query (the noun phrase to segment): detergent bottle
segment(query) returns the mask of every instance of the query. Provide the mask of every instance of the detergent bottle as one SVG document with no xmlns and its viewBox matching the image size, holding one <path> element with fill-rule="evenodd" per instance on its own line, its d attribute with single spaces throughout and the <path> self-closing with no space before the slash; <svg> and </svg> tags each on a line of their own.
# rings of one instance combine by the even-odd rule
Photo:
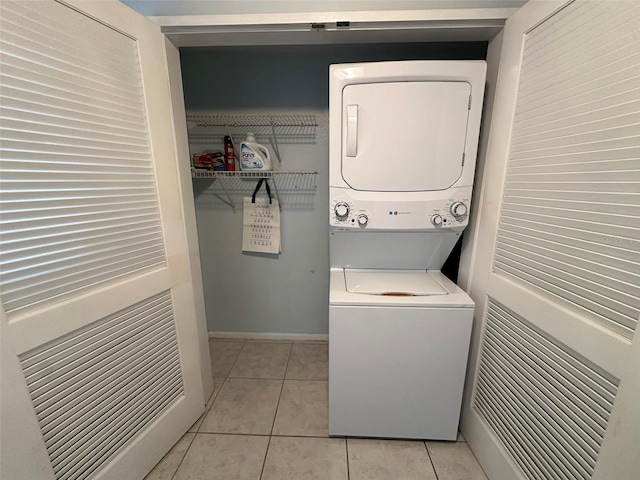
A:
<svg viewBox="0 0 640 480">
<path fill-rule="evenodd" d="M 241 170 L 246 171 L 267 171 L 272 170 L 272 164 L 270 154 L 267 148 L 255 141 L 255 137 L 253 133 L 247 133 L 246 138 L 241 144 Z"/>
</svg>

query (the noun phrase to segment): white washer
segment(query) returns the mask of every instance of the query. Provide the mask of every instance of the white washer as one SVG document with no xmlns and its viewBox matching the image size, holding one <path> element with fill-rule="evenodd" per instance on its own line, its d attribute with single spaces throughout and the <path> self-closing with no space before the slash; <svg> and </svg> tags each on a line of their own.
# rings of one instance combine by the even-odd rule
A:
<svg viewBox="0 0 640 480">
<path fill-rule="evenodd" d="M 330 284 L 329 351 L 329 435 L 450 440 L 456 439 L 473 315 L 473 302 L 467 294 L 438 271 L 352 269 L 332 268 Z"/>
<path fill-rule="evenodd" d="M 330 203 L 329 394 L 329 435 L 450 440 L 456 439 L 473 315 L 473 300 L 439 271 L 468 223 L 484 89 L 485 63 L 477 61 L 412 61 L 334 65 L 330 66 Z"/>
</svg>

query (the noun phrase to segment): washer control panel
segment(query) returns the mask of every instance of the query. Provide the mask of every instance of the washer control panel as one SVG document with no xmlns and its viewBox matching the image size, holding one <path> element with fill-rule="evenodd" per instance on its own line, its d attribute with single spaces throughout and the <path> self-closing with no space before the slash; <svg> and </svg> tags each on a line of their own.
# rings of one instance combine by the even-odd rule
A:
<svg viewBox="0 0 640 480">
<path fill-rule="evenodd" d="M 332 199 L 330 213 L 330 225 L 342 229 L 360 230 L 364 229 L 379 230 L 430 230 L 463 227 L 468 223 L 469 199 L 465 198 L 454 198 L 443 200 L 410 202 L 356 201 L 346 197 Z"/>
</svg>

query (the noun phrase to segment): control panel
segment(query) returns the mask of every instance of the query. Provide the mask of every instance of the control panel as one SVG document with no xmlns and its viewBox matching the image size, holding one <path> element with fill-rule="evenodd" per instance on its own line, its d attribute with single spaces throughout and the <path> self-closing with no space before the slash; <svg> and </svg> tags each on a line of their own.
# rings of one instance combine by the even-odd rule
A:
<svg viewBox="0 0 640 480">
<path fill-rule="evenodd" d="M 365 228 L 369 223 L 369 214 L 367 210 L 356 208 L 353 202 L 351 202 L 344 200 L 339 200 L 332 202 L 333 207 L 330 222 L 333 225 L 337 225 L 355 228 Z"/>
<path fill-rule="evenodd" d="M 446 229 L 466 226 L 468 222 L 469 204 L 469 198 L 454 198 L 441 200 L 407 202 L 389 201 L 356 201 L 345 196 L 341 198 L 336 198 L 331 202 L 330 219 L 330 225 L 342 229 L 351 230 L 423 230 Z"/>
</svg>

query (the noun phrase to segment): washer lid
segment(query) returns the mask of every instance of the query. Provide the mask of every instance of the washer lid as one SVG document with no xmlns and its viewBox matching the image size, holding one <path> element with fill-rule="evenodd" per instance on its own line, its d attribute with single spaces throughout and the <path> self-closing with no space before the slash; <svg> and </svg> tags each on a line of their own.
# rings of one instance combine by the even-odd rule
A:
<svg viewBox="0 0 640 480">
<path fill-rule="evenodd" d="M 344 272 L 347 291 L 353 293 L 393 296 L 420 296 L 445 295 L 449 292 L 434 278 L 424 270 L 345 269 Z"/>
</svg>

